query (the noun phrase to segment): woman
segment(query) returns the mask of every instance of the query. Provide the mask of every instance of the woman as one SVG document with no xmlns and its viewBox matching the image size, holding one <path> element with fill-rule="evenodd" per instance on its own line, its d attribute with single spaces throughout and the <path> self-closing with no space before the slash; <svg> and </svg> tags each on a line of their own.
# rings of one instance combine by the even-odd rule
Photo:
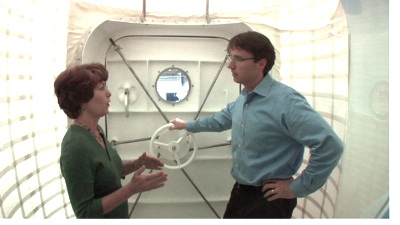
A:
<svg viewBox="0 0 400 225">
<path fill-rule="evenodd" d="M 167 179 L 167 174 L 161 171 L 152 174 L 142 175 L 144 169 L 155 169 L 160 170 L 163 164 L 158 158 L 144 153 L 137 159 L 126 162 L 123 162 L 117 152 L 104 137 L 103 130 L 98 124 L 99 119 L 108 113 L 111 94 L 106 85 L 108 77 L 108 72 L 103 65 L 94 63 L 75 66 L 65 70 L 57 77 L 54 83 L 55 92 L 60 107 L 70 119 L 74 119 L 73 123 L 69 128 L 62 141 L 60 162 L 62 173 L 65 179 L 72 207 L 77 218 L 128 218 L 128 198 L 135 194 L 163 187 Z M 133 172 L 135 172 L 130 182 L 123 187 L 120 179 Z"/>
</svg>

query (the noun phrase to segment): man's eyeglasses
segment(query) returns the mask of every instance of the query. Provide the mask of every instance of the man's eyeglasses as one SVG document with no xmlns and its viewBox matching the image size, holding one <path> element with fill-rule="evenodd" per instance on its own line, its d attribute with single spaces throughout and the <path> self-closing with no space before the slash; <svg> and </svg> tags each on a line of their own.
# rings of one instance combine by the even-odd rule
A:
<svg viewBox="0 0 400 225">
<path fill-rule="evenodd" d="M 229 54 L 227 56 L 228 61 L 234 61 L 236 64 L 236 62 L 240 62 L 248 60 L 255 59 L 254 57 L 250 58 L 244 58 L 237 56 L 233 56 Z"/>
</svg>

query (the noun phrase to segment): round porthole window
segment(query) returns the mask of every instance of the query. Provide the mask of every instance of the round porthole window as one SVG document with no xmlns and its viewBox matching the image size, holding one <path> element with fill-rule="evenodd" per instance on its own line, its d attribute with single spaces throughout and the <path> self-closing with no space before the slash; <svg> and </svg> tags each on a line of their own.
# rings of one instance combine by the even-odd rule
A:
<svg viewBox="0 0 400 225">
<path fill-rule="evenodd" d="M 177 103 L 187 99 L 188 95 L 189 95 L 191 86 L 191 82 L 187 72 L 179 68 L 171 67 L 164 70 L 158 75 L 155 85 L 156 91 L 161 99 L 167 102 L 172 103 Z"/>
</svg>

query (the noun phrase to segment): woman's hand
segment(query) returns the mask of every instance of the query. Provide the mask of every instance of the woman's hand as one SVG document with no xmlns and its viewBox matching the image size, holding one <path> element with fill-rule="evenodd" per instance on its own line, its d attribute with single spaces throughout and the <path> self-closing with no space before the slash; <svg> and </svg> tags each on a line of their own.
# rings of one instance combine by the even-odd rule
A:
<svg viewBox="0 0 400 225">
<path fill-rule="evenodd" d="M 142 175 L 142 173 L 146 170 L 145 166 L 141 166 L 134 174 L 129 184 L 128 183 L 129 187 L 133 193 L 134 194 L 160 188 L 164 186 L 166 181 L 167 181 L 167 175 L 165 172 L 161 171 L 154 173 Z"/>
<path fill-rule="evenodd" d="M 142 175 L 146 168 L 143 164 L 134 174 L 130 182 L 121 188 L 110 194 L 102 198 L 103 209 L 103 213 L 106 214 L 113 210 L 128 199 L 135 194 L 160 188 L 164 186 L 167 179 L 167 175 L 164 171 L 159 171 L 155 173 L 147 174 Z"/>
<path fill-rule="evenodd" d="M 146 169 L 152 169 L 161 170 L 161 166 L 162 168 L 164 165 L 162 161 L 156 157 L 152 155 L 147 155 L 147 154 L 145 151 L 138 159 L 134 161 L 134 166 L 137 168 L 141 168 L 139 167 L 145 166 Z"/>
</svg>

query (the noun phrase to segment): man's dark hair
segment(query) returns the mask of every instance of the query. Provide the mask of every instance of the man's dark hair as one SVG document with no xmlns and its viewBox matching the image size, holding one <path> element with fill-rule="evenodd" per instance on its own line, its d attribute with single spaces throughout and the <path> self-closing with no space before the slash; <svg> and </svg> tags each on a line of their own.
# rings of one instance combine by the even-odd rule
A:
<svg viewBox="0 0 400 225">
<path fill-rule="evenodd" d="M 270 71 L 273 66 L 275 62 L 276 57 L 274 48 L 272 44 L 268 38 L 264 35 L 260 33 L 253 31 L 242 33 L 235 36 L 230 40 L 226 50 L 230 53 L 230 49 L 239 48 L 249 52 L 254 56 L 254 61 L 258 61 L 262 59 L 267 59 L 267 64 L 264 69 L 264 76 Z"/>
</svg>

